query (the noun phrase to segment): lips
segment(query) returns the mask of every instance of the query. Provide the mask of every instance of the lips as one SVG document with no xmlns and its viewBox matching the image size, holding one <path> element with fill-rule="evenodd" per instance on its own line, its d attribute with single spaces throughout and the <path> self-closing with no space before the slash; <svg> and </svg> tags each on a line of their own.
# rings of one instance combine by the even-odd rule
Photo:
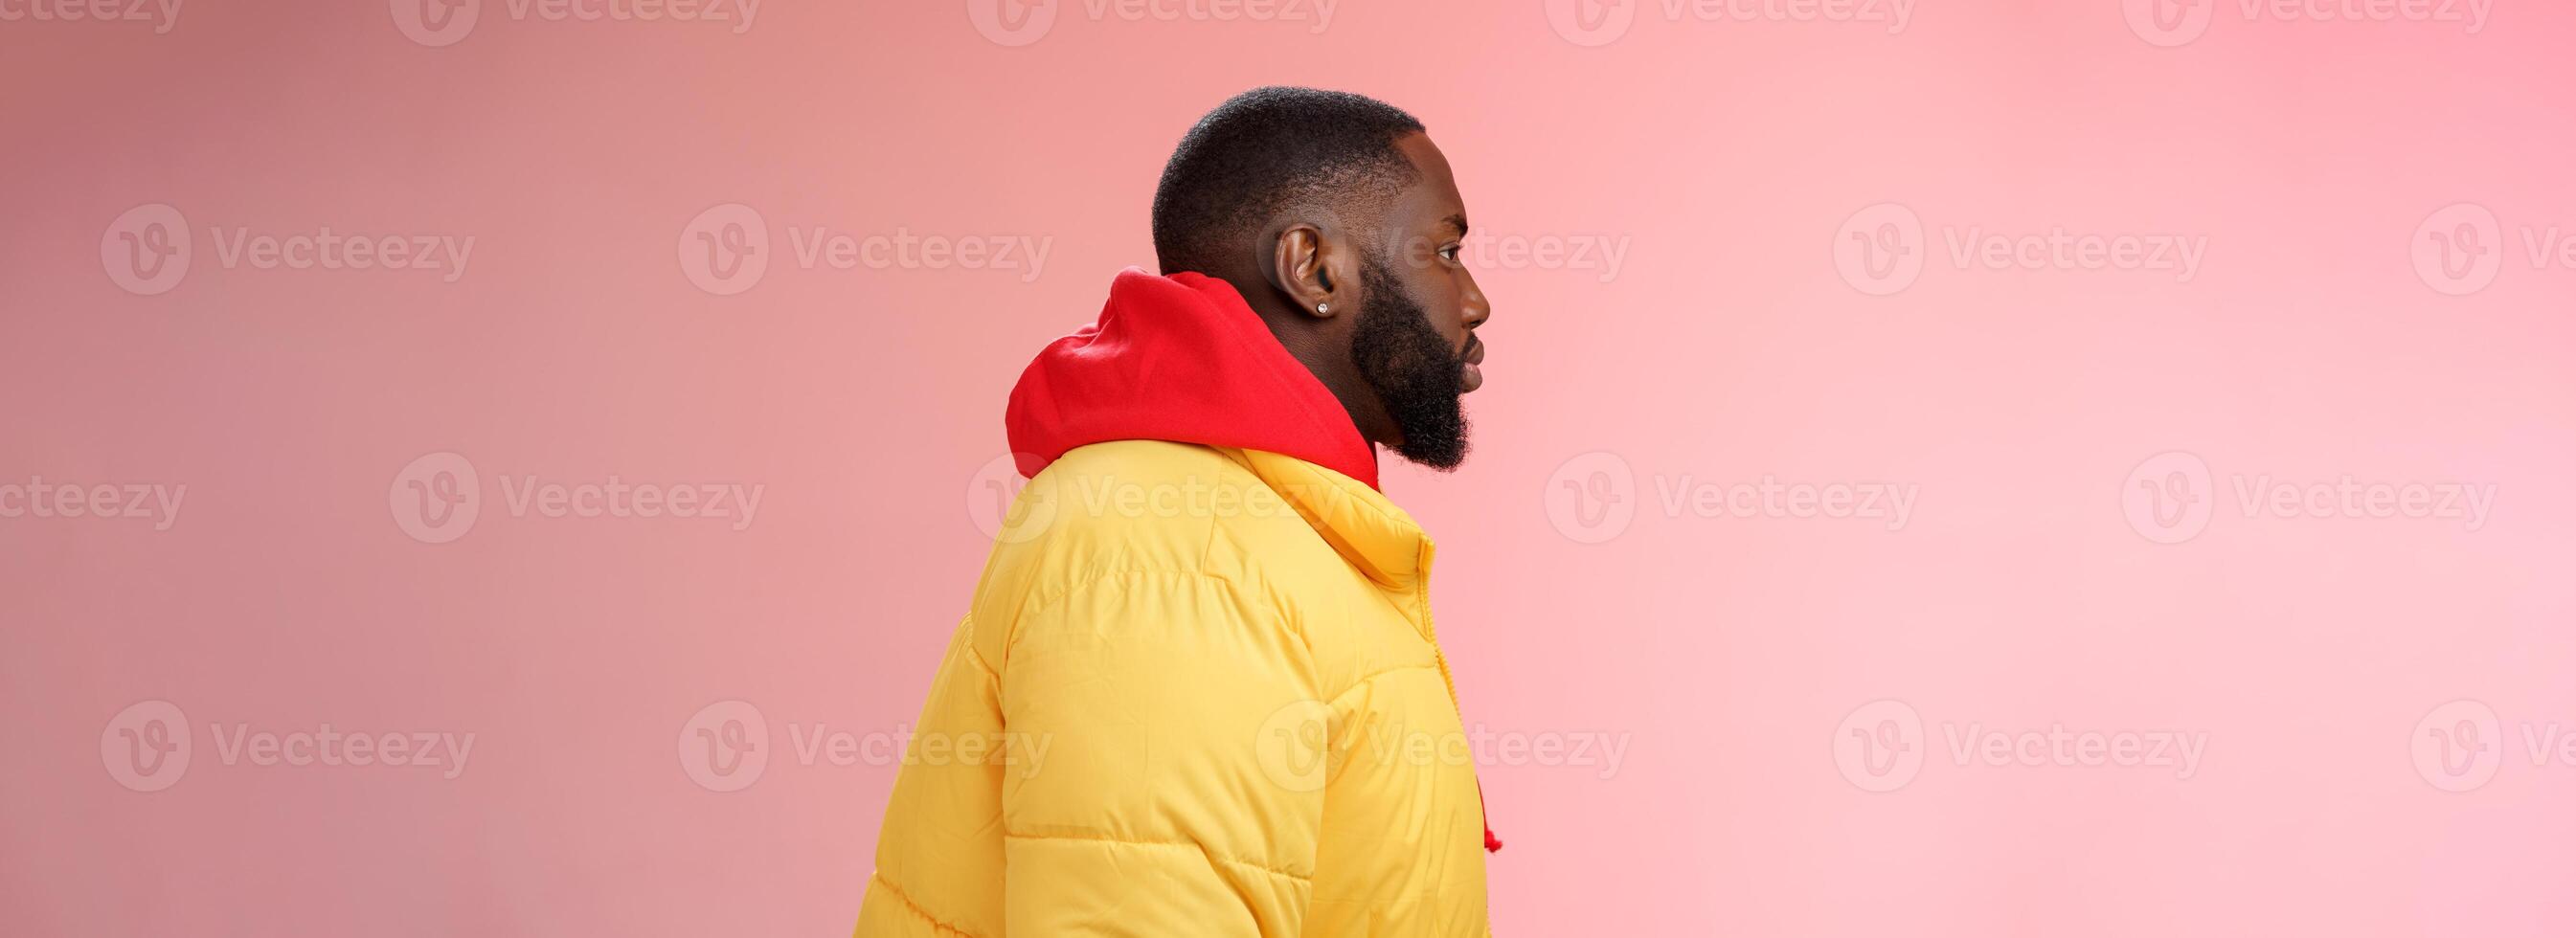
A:
<svg viewBox="0 0 2576 938">
<path fill-rule="evenodd" d="M 1472 338 L 1466 353 L 1462 357 L 1462 392 L 1472 392 L 1480 387 L 1483 380 L 1480 366 L 1486 355 L 1486 344 L 1479 338 Z"/>
</svg>

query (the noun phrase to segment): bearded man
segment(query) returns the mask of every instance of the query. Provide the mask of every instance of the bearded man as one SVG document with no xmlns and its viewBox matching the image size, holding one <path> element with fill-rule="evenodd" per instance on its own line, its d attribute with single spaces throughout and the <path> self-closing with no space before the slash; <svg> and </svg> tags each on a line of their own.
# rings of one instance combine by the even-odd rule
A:
<svg viewBox="0 0 2576 938">
<path fill-rule="evenodd" d="M 1229 99 L 1190 128 L 1164 169 L 1151 212 L 1159 275 L 1132 268 L 1116 276 L 1097 321 L 1041 350 L 1012 391 L 1004 423 L 1026 485 L 999 534 L 977 591 L 945 655 L 892 795 L 856 930 L 859 936 L 1485 936 L 1485 853 L 1500 846 L 1488 829 L 1448 666 L 1436 641 L 1428 596 L 1433 542 L 1378 490 L 1377 446 L 1436 469 L 1455 469 L 1469 451 L 1461 395 L 1481 385 L 1489 304 L 1460 260 L 1467 214 L 1447 161 L 1413 116 L 1358 94 L 1266 87 Z"/>
</svg>

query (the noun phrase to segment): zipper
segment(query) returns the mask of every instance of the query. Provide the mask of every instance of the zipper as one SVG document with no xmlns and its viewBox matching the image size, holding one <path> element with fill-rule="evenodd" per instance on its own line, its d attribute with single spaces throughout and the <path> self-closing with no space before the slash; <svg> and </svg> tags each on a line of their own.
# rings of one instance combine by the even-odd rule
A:
<svg viewBox="0 0 2576 938">
<path fill-rule="evenodd" d="M 1429 574 L 1432 557 L 1432 546 L 1426 537 L 1422 543 L 1417 569 L 1416 602 L 1423 633 L 1434 651 L 1435 663 L 1464 731 L 1464 714 L 1452 673 L 1437 638 L 1429 596 Z M 1503 845 L 1492 829 L 1479 778 L 1477 782 L 1480 818 L 1485 850 L 1489 853 L 1498 852 Z"/>
</svg>

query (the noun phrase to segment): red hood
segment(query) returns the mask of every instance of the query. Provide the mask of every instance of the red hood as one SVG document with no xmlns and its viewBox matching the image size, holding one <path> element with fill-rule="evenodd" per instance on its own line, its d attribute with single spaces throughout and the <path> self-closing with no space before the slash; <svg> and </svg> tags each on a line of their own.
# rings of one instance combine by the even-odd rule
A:
<svg viewBox="0 0 2576 938">
<path fill-rule="evenodd" d="M 1150 439 L 1260 450 L 1297 458 L 1378 487 L 1375 450 L 1358 432 L 1339 400 L 1285 349 L 1229 283 L 1191 272 L 1159 277 L 1131 266 L 1116 276 L 1098 321 L 1049 344 L 1026 368 L 1010 397 L 1004 421 L 1019 472 L 1032 477 L 1072 448 L 1114 440 Z"/>
</svg>

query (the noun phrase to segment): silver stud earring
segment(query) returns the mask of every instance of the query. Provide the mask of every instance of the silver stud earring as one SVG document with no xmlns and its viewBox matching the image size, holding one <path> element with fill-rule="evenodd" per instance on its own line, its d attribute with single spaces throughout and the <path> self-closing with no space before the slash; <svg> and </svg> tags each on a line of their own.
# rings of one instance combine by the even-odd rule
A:
<svg viewBox="0 0 2576 938">
<path fill-rule="evenodd" d="M 1317 306 L 1317 311 L 1319 315 L 1324 314 L 1328 314 L 1329 304 L 1324 302 L 1319 302 Z"/>
</svg>

